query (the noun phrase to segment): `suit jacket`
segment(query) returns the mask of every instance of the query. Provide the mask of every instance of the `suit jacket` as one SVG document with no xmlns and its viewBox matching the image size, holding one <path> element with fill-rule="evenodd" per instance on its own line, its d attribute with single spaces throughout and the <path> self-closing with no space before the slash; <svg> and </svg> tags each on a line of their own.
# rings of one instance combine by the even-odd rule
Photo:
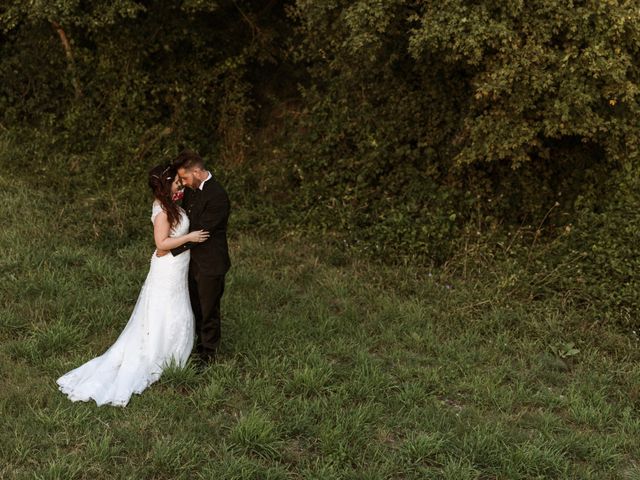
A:
<svg viewBox="0 0 640 480">
<path fill-rule="evenodd" d="M 191 263 L 196 266 L 200 273 L 206 275 L 224 275 L 230 268 L 230 262 L 226 232 L 230 209 L 230 205 L 228 195 L 221 185 L 212 177 L 204 183 L 203 190 L 186 188 L 183 199 L 182 204 L 190 221 L 189 231 L 200 230 L 207 230 L 210 234 L 209 239 L 201 243 L 195 243 L 189 242 L 170 251 L 175 256 L 189 249 L 191 250 Z"/>
</svg>

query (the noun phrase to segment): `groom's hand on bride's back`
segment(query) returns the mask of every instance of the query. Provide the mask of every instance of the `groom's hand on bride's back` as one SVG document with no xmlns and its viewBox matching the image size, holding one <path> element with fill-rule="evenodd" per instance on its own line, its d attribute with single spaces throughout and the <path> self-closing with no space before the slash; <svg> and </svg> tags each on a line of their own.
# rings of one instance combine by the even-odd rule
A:
<svg viewBox="0 0 640 480">
<path fill-rule="evenodd" d="M 156 256 L 158 257 L 162 257 L 170 253 L 170 251 L 168 250 L 162 250 L 158 249 L 156 252 Z"/>
</svg>

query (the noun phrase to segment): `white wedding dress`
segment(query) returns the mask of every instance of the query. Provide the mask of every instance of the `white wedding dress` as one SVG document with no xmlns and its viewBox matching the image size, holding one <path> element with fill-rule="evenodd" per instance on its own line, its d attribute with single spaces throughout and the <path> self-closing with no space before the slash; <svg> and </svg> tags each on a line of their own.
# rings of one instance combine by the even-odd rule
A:
<svg viewBox="0 0 640 480">
<path fill-rule="evenodd" d="M 190 304 L 188 288 L 188 271 L 190 252 L 186 251 L 175 257 L 171 253 L 159 258 L 153 253 L 148 274 L 130 318 L 117 340 L 104 354 L 63 375 L 57 381 L 60 390 L 73 401 L 88 401 L 92 399 L 99 405 L 126 406 L 132 394 L 141 392 L 151 384 L 159 379 L 163 369 L 172 362 L 184 367 L 191 352 L 194 340 L 194 318 Z M 181 209 L 181 220 L 171 231 L 171 238 L 188 233 L 189 221 L 185 213 Z M 153 203 L 151 221 L 162 210 L 158 201 Z"/>
</svg>

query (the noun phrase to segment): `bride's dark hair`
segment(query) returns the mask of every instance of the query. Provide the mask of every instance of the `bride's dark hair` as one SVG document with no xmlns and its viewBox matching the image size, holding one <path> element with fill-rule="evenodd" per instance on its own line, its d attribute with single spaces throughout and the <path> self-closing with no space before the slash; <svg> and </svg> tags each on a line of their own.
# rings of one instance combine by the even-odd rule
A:
<svg viewBox="0 0 640 480">
<path fill-rule="evenodd" d="M 172 198 L 171 187 L 177 173 L 177 169 L 168 163 L 167 165 L 159 165 L 152 168 L 149 172 L 148 184 L 151 189 L 154 196 L 160 203 L 162 208 L 167 215 L 169 222 L 172 227 L 179 223 L 180 219 L 180 215 L 178 207 Z"/>
</svg>

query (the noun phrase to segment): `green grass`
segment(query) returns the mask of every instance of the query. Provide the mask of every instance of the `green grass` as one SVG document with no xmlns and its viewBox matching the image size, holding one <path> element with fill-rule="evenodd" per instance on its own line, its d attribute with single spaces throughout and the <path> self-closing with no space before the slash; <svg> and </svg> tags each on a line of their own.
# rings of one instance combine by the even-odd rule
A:
<svg viewBox="0 0 640 480">
<path fill-rule="evenodd" d="M 497 275 L 461 281 L 413 266 L 392 268 L 349 259 L 318 242 L 290 238 L 275 240 L 235 233 L 231 242 L 234 265 L 228 277 L 224 303 L 223 345 L 219 361 L 205 370 L 169 368 L 160 380 L 123 409 L 70 402 L 56 389 L 55 378 L 106 350 L 129 318 L 153 250 L 148 204 L 127 205 L 122 192 L 82 194 L 69 198 L 2 178 L 0 184 L 3 221 L 0 243 L 0 478 L 83 479 L 112 478 L 178 479 L 550 479 L 640 479 L 640 368 L 637 337 L 631 332 L 608 331 L 565 302 L 562 293 L 536 302 L 508 294 Z M 563 345 L 573 341 L 579 353 L 562 358 Z"/>
</svg>

